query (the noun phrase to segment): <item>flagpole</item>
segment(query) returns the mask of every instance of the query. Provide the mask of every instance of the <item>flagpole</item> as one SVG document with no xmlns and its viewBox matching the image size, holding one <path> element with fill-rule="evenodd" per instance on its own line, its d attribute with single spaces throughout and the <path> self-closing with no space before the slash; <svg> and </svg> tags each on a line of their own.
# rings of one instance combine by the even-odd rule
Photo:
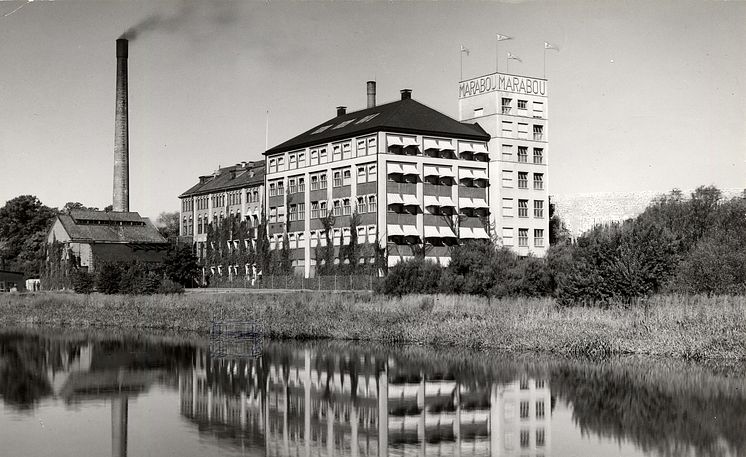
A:
<svg viewBox="0 0 746 457">
<path fill-rule="evenodd" d="M 459 53 L 460 57 L 460 81 L 463 80 L 463 49 L 460 49 Z"/>
<path fill-rule="evenodd" d="M 546 79 L 546 45 L 544 45 L 543 56 L 543 78 Z"/>
<path fill-rule="evenodd" d="M 499 38 L 496 42 L 496 73 L 500 72 L 499 71 L 499 40 L 500 42 Z"/>
</svg>

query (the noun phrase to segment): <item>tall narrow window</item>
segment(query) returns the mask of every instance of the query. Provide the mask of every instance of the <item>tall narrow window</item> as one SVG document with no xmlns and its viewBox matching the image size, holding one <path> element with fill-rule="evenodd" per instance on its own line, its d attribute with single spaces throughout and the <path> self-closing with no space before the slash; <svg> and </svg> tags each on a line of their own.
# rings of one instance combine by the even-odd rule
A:
<svg viewBox="0 0 746 457">
<path fill-rule="evenodd" d="M 543 140 L 543 126 L 541 125 L 534 125 L 533 128 L 533 134 L 534 140 L 539 141 Z"/>
<path fill-rule="evenodd" d="M 537 190 L 543 190 L 544 186 L 543 185 L 543 174 L 541 173 L 534 173 L 534 189 Z"/>
<path fill-rule="evenodd" d="M 537 218 L 543 218 L 543 200 L 534 200 L 534 217 Z"/>
<path fill-rule="evenodd" d="M 524 246 L 522 247 L 528 246 L 528 229 L 526 228 L 520 228 L 519 231 L 519 246 Z"/>
<path fill-rule="evenodd" d="M 524 218 L 528 217 L 528 200 L 519 199 L 518 202 L 518 216 L 522 218 Z"/>
<path fill-rule="evenodd" d="M 528 148 L 524 146 L 519 146 L 518 149 L 518 162 L 523 163 L 527 163 L 528 155 Z"/>
<path fill-rule="evenodd" d="M 511 106 L 511 99 L 509 98 L 502 98 L 501 102 L 502 114 L 510 114 Z"/>
<path fill-rule="evenodd" d="M 533 151 L 533 163 L 536 164 L 542 164 L 543 162 L 543 149 L 541 148 L 534 148 Z"/>
<path fill-rule="evenodd" d="M 528 184 L 528 172 L 518 172 L 518 188 L 521 189 L 527 189 L 528 187 L 527 182 Z"/>
<path fill-rule="evenodd" d="M 544 245 L 544 230 L 542 229 L 534 229 L 534 246 L 537 247 L 543 247 Z"/>
</svg>

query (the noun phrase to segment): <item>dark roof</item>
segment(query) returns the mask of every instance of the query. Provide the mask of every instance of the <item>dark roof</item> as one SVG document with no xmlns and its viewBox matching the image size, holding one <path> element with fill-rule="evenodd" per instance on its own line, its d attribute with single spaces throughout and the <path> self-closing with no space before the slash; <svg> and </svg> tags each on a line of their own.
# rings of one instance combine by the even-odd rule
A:
<svg viewBox="0 0 746 457">
<path fill-rule="evenodd" d="M 264 155 L 273 153 L 282 152 L 346 138 L 356 135 L 383 130 L 400 133 L 424 134 L 445 136 L 466 139 L 488 141 L 491 137 L 479 124 L 462 123 L 412 99 L 405 99 L 335 117 L 289 140 L 266 151 Z M 316 131 L 325 126 L 329 127 L 320 132 Z M 337 127 L 348 121 L 353 121 L 341 127 Z M 376 116 L 366 120 L 366 116 Z"/>
<path fill-rule="evenodd" d="M 139 213 L 133 212 L 72 211 L 70 215 L 64 214 L 57 216 L 72 241 L 80 241 L 106 243 L 167 243 L 149 219 L 140 217 Z M 116 222 L 140 222 L 142 225 L 120 225 Z M 102 221 L 100 225 L 93 222 Z"/>
<path fill-rule="evenodd" d="M 265 171 L 265 163 L 263 159 L 262 161 L 250 162 L 245 166 L 241 164 L 220 168 L 212 175 L 201 177 L 206 182 L 201 182 L 196 184 L 179 196 L 181 198 L 196 195 L 225 190 L 248 187 L 263 184 Z M 250 171 L 255 172 L 252 178 Z"/>
</svg>

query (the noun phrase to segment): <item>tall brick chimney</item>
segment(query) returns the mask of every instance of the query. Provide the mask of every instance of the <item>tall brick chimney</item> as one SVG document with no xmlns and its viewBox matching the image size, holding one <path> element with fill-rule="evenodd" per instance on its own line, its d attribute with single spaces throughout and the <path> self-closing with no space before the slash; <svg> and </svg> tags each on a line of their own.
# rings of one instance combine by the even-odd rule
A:
<svg viewBox="0 0 746 457">
<path fill-rule="evenodd" d="M 367 81 L 366 85 L 367 89 L 367 108 L 371 108 L 376 106 L 376 81 Z"/>
<path fill-rule="evenodd" d="M 129 212 L 129 158 L 128 135 L 128 77 L 127 73 L 128 39 L 121 38 L 116 40 L 116 54 L 117 62 L 116 85 L 115 119 L 113 199 L 113 211 L 124 212 Z"/>
</svg>

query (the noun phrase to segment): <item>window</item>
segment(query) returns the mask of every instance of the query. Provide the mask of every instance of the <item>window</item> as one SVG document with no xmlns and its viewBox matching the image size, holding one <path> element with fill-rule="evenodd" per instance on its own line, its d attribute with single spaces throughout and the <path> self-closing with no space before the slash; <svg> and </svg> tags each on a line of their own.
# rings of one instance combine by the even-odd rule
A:
<svg viewBox="0 0 746 457">
<path fill-rule="evenodd" d="M 269 195 L 270 197 L 275 196 L 277 191 L 276 188 L 276 184 L 274 183 L 270 183 L 269 186 Z"/>
<path fill-rule="evenodd" d="M 298 179 L 298 192 L 304 192 L 305 190 L 305 178 L 301 177 L 299 178 Z"/>
<path fill-rule="evenodd" d="M 341 187 L 342 185 L 342 175 L 340 171 L 335 171 L 333 174 L 333 186 L 336 187 Z"/>
<path fill-rule="evenodd" d="M 541 118 L 544 117 L 544 106 L 543 102 L 536 102 L 536 101 L 532 103 L 533 113 L 533 117 L 537 118 Z"/>
<path fill-rule="evenodd" d="M 337 125 L 333 127 L 333 130 L 342 128 L 348 125 L 354 121 L 356 119 L 352 119 L 350 120 L 344 121 Z"/>
<path fill-rule="evenodd" d="M 357 182 L 358 184 L 365 183 L 367 180 L 367 171 L 365 166 L 361 166 L 357 168 Z"/>
<path fill-rule="evenodd" d="M 279 196 L 283 196 L 285 193 L 284 186 L 284 182 L 282 181 L 278 181 L 277 184 L 277 195 Z"/>
<path fill-rule="evenodd" d="M 502 170 L 502 186 L 506 188 L 512 188 L 513 186 L 513 178 L 512 171 L 508 170 L 504 170 L 503 172 Z"/>
<path fill-rule="evenodd" d="M 504 227 L 502 230 L 502 235 L 503 245 L 506 246 L 513 246 L 514 243 L 513 238 L 513 230 L 512 228 Z"/>
<path fill-rule="evenodd" d="M 513 123 L 509 121 L 502 121 L 501 128 L 502 132 L 502 136 L 505 137 L 512 138 L 513 136 Z"/>
<path fill-rule="evenodd" d="M 314 219 L 319 218 L 319 203 L 318 201 L 314 201 L 312 202 L 311 203 L 311 214 L 310 212 L 311 219 Z"/>
<path fill-rule="evenodd" d="M 303 152 L 299 152 L 298 154 L 298 158 L 297 163 L 298 161 L 298 167 L 303 167 L 306 165 L 305 160 L 305 153 Z"/>
<path fill-rule="evenodd" d="M 284 157 L 278 157 L 277 160 L 277 171 L 282 171 L 285 169 L 284 166 Z"/>
<path fill-rule="evenodd" d="M 319 163 L 327 163 L 328 159 L 327 150 L 325 147 L 323 147 L 319 149 Z"/>
<path fill-rule="evenodd" d="M 310 134 L 315 134 L 320 133 L 328 129 L 333 125 L 330 124 L 328 125 L 322 126 L 318 128 Z"/>
<path fill-rule="evenodd" d="M 334 230 L 333 228 L 333 244 L 337 246 L 341 246 L 341 231 L 339 228 L 335 228 Z M 338 257 L 337 259 L 334 260 L 338 260 Z"/>
<path fill-rule="evenodd" d="M 345 169 L 343 172 L 343 181 L 342 185 L 345 186 L 347 186 L 351 184 L 351 170 L 349 169 Z"/>
<path fill-rule="evenodd" d="M 522 229 L 519 229 L 519 246 L 528 246 L 528 229 L 524 228 L 520 228 Z"/>
<path fill-rule="evenodd" d="M 362 118 L 355 123 L 356 125 L 359 124 L 367 122 L 371 120 L 380 114 L 381 113 L 376 113 L 369 115 Z"/>
<path fill-rule="evenodd" d="M 367 139 L 367 154 L 370 155 L 375 155 L 377 152 L 377 139 L 376 137 L 372 137 Z"/>
<path fill-rule="evenodd" d="M 319 178 L 319 188 L 322 189 L 327 189 L 327 175 L 326 173 L 322 173 Z"/>
<path fill-rule="evenodd" d="M 545 386 L 545 381 L 543 380 L 536 380 L 535 383 L 535 388 L 538 389 L 543 389 Z"/>
<path fill-rule="evenodd" d="M 542 229 L 534 229 L 534 246 L 537 247 L 543 247 L 544 245 L 544 230 Z"/>
<path fill-rule="evenodd" d="M 357 198 L 357 212 L 360 213 L 366 213 L 367 211 L 367 206 L 365 198 L 366 197 L 360 196 L 358 197 Z"/>
<path fill-rule="evenodd" d="M 545 416 L 545 406 L 544 401 L 537 401 L 535 404 L 535 417 L 539 419 L 543 419 Z"/>
<path fill-rule="evenodd" d="M 319 239 L 319 233 L 316 231 L 311 231 L 310 234 L 310 244 L 312 248 L 313 248 L 317 247 Z"/>
<path fill-rule="evenodd" d="M 503 198 L 502 201 L 502 213 L 503 217 L 511 217 L 514 215 L 513 212 L 513 199 L 511 198 Z"/>
<path fill-rule="evenodd" d="M 288 215 L 289 217 L 289 221 L 296 221 L 297 219 L 297 212 L 298 210 L 297 205 L 290 205 L 289 207 L 289 211 Z"/>
<path fill-rule="evenodd" d="M 352 151 L 351 144 L 350 142 L 347 142 L 343 143 L 342 148 L 343 159 L 348 159 L 352 158 Z"/>
<path fill-rule="evenodd" d="M 374 225 L 369 225 L 367 230 L 368 234 L 368 239 L 369 243 L 375 243 L 376 241 L 376 226 Z"/>
<path fill-rule="evenodd" d="M 277 160 L 273 158 L 269 160 L 269 171 L 270 173 L 275 172 L 277 172 Z"/>
<path fill-rule="evenodd" d="M 343 235 L 343 244 L 346 245 L 350 245 L 351 231 L 349 227 L 345 227 L 342 231 Z"/>
<path fill-rule="evenodd" d="M 326 201 L 322 201 L 320 202 L 319 203 L 319 217 L 324 217 L 328 216 L 328 205 Z"/>
<path fill-rule="evenodd" d="M 368 166 L 368 181 L 371 182 L 376 182 L 377 178 L 376 173 L 376 164 L 372 164 Z"/>
<path fill-rule="evenodd" d="M 520 110 L 526 110 L 527 108 L 527 100 L 520 100 L 520 98 L 517 102 L 517 108 Z"/>
<path fill-rule="evenodd" d="M 294 178 L 290 178 L 288 183 L 289 185 L 289 193 L 296 193 L 297 189 L 296 185 L 296 181 Z"/>
<path fill-rule="evenodd" d="M 521 189 L 527 189 L 528 187 L 527 185 L 528 181 L 528 173 L 526 172 L 518 172 L 518 188 Z"/>
<path fill-rule="evenodd" d="M 334 200 L 333 203 L 333 215 L 336 216 L 341 216 L 342 214 L 342 208 L 341 201 L 339 200 Z"/>
<path fill-rule="evenodd" d="M 520 404 L 520 418 L 523 419 L 527 419 L 529 416 L 529 402 L 527 401 L 521 401 Z"/>
<path fill-rule="evenodd" d="M 528 148 L 524 146 L 519 146 L 518 149 L 518 162 L 523 163 L 527 163 L 528 153 Z"/>
<path fill-rule="evenodd" d="M 542 164 L 543 162 L 543 149 L 541 148 L 534 148 L 533 151 L 533 163 L 536 164 Z"/>
<path fill-rule="evenodd" d="M 543 174 L 541 173 L 534 173 L 534 189 L 537 190 L 542 190 L 543 188 Z"/>
<path fill-rule="evenodd" d="M 361 227 L 357 227 L 357 244 L 360 244 L 365 242 L 365 233 L 366 227 L 364 226 L 359 226 Z M 361 257 L 360 260 L 364 262 L 364 258 Z"/>
<path fill-rule="evenodd" d="M 310 177 L 311 181 L 311 191 L 318 190 L 319 188 L 319 182 L 318 175 L 313 175 Z"/>
<path fill-rule="evenodd" d="M 475 108 L 474 111 L 473 117 L 478 117 L 483 116 L 484 112 L 484 109 L 482 108 Z"/>
<path fill-rule="evenodd" d="M 524 218 L 528 217 L 528 200 L 524 200 L 520 199 L 518 201 L 518 216 L 522 218 Z"/>
<path fill-rule="evenodd" d="M 269 221 L 270 223 L 277 222 L 277 208 L 275 207 L 271 208 L 270 207 Z"/>
<path fill-rule="evenodd" d="M 366 154 L 366 140 L 364 139 L 360 139 L 358 140 L 357 141 L 357 147 L 356 151 L 357 157 L 365 156 Z"/>
<path fill-rule="evenodd" d="M 534 125 L 533 128 L 533 139 L 537 141 L 541 141 L 543 138 L 543 126 L 541 125 Z"/>
<path fill-rule="evenodd" d="M 514 158 L 512 158 L 513 149 L 512 151 L 513 145 L 503 144 L 502 147 L 502 157 L 501 157 L 503 161 L 510 161 Z"/>
<path fill-rule="evenodd" d="M 298 203 L 297 206 L 297 220 L 302 221 L 306 220 L 305 219 L 305 204 L 303 203 Z"/>
<path fill-rule="evenodd" d="M 319 153 L 318 149 L 311 149 L 310 154 L 310 165 L 317 165 L 319 162 Z"/>
<path fill-rule="evenodd" d="M 342 156 L 341 149 L 341 145 L 337 144 L 338 145 L 333 145 L 333 148 L 332 161 L 337 161 L 341 160 Z"/>
<path fill-rule="evenodd" d="M 376 197 L 375 195 L 371 195 L 369 196 L 368 197 L 368 210 L 371 212 L 375 213 L 377 208 L 376 203 Z"/>
<path fill-rule="evenodd" d="M 528 124 L 524 123 L 518 123 L 518 138 L 523 139 L 527 139 L 528 137 Z"/>
<path fill-rule="evenodd" d="M 543 218 L 543 200 L 534 200 L 534 217 L 537 218 Z"/>
<path fill-rule="evenodd" d="M 349 198 L 345 198 L 344 200 L 343 198 L 343 214 L 346 215 L 350 215 L 351 213 L 351 209 L 350 200 Z"/>
<path fill-rule="evenodd" d="M 502 98 L 501 104 L 502 110 L 502 114 L 510 114 L 511 106 L 511 99 L 509 98 Z"/>
<path fill-rule="evenodd" d="M 293 169 L 297 168 L 297 158 L 296 154 L 290 154 L 289 157 L 289 169 Z"/>
<path fill-rule="evenodd" d="M 528 448 L 530 443 L 529 441 L 530 439 L 530 434 L 529 430 L 524 429 L 520 431 L 520 447 L 523 448 Z"/>
</svg>

